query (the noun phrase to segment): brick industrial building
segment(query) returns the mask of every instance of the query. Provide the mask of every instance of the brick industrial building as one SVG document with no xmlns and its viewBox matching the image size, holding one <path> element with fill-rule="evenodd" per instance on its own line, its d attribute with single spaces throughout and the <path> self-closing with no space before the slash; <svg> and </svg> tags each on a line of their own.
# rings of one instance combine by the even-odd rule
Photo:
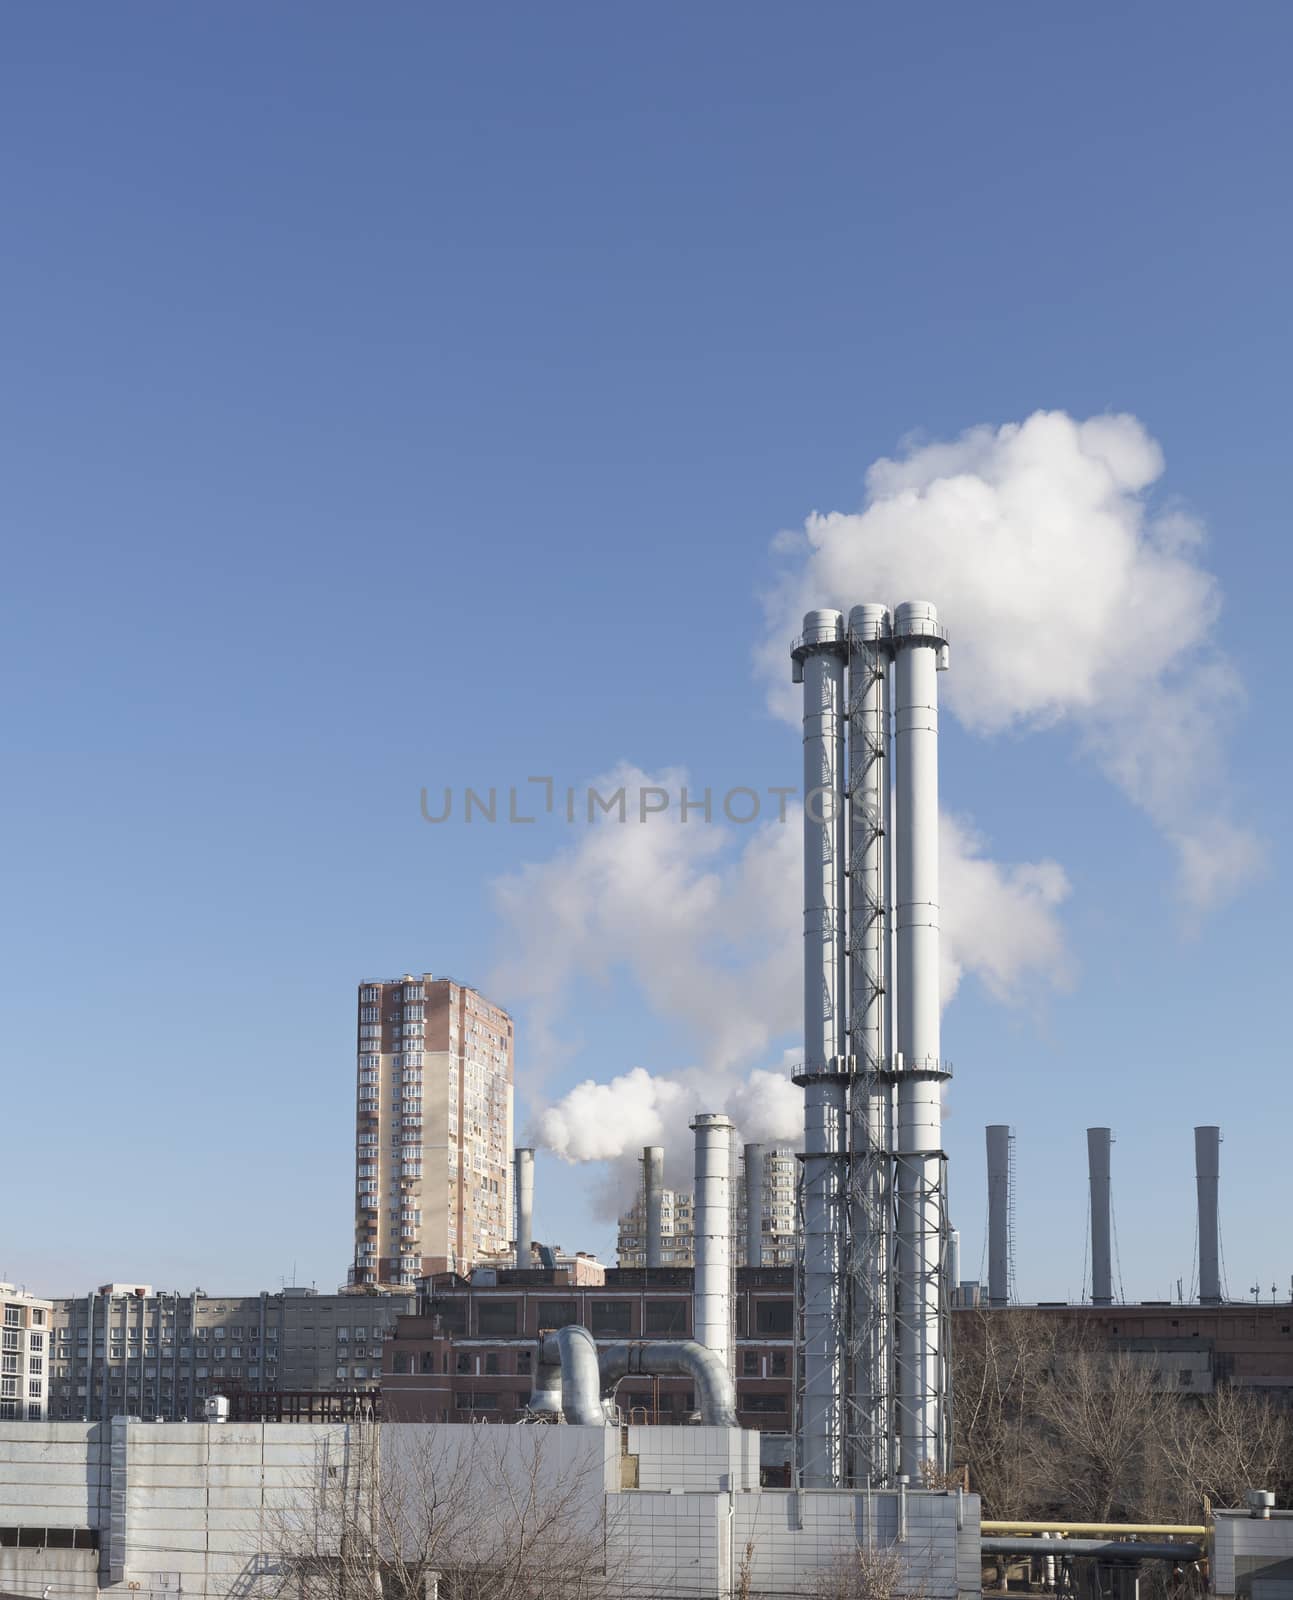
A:
<svg viewBox="0 0 1293 1600">
<path fill-rule="evenodd" d="M 499 1271 L 485 1284 L 444 1274 L 424 1284 L 416 1313 L 398 1318 L 395 1336 L 386 1346 L 382 1382 L 383 1416 L 397 1421 L 512 1420 L 529 1401 L 534 1349 L 539 1332 L 577 1322 L 589 1328 L 597 1340 L 691 1338 L 693 1269 L 607 1269 L 603 1285 L 579 1285 L 565 1268 Z M 774 1267 L 736 1270 L 735 1312 L 737 1409 L 740 1425 L 788 1438 L 792 1423 L 794 1290 L 792 1269 Z M 616 1395 L 620 1407 L 639 1421 L 684 1422 L 696 1407 L 690 1381 L 684 1377 L 626 1379 Z"/>
<path fill-rule="evenodd" d="M 529 1400 L 534 1352 L 539 1331 L 580 1322 L 600 1341 L 691 1337 L 693 1270 L 675 1267 L 654 1270 L 608 1269 L 604 1285 L 578 1285 L 565 1270 L 498 1271 L 486 1283 L 443 1274 L 423 1284 L 415 1313 L 398 1317 L 395 1335 L 386 1345 L 381 1382 L 385 1417 L 408 1420 L 512 1420 Z M 970 1318 L 1002 1319 L 1029 1314 L 1058 1319 L 1097 1347 L 1120 1350 L 1153 1362 L 1172 1386 L 1204 1394 L 1220 1383 L 1293 1393 L 1293 1306 L 1232 1304 L 1213 1307 L 1149 1304 L 1102 1307 L 1075 1305 L 953 1310 L 953 1333 Z M 788 1438 L 794 1418 L 794 1275 L 791 1269 L 768 1267 L 735 1271 L 735 1377 L 740 1425 Z M 616 1396 L 621 1409 L 639 1421 L 682 1421 L 695 1406 L 688 1379 L 639 1377 L 625 1380 Z"/>
</svg>

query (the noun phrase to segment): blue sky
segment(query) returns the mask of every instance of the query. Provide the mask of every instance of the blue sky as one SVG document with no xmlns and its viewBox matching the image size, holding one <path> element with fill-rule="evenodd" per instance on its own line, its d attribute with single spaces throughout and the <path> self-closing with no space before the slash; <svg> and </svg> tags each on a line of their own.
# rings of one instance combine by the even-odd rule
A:
<svg viewBox="0 0 1293 1600">
<path fill-rule="evenodd" d="M 798 733 L 769 714 L 756 668 L 775 535 L 817 510 L 856 511 L 874 458 L 1044 410 L 1138 416 L 1167 460 L 1153 495 L 1202 521 L 1225 605 L 1214 634 L 1247 691 L 1193 747 L 1201 782 L 1268 843 L 1264 874 L 1185 927 L 1163 832 L 1102 776 L 1073 726 L 979 736 L 951 724 L 943 746 L 943 794 L 1005 861 L 1059 862 L 1073 983 L 1002 1006 L 970 976 L 945 1014 L 945 1049 L 957 1066 L 946 1133 L 967 1272 L 981 1248 L 984 1123 L 1009 1120 L 1019 1131 L 1021 1289 L 1046 1299 L 1081 1292 L 1086 1125 L 1113 1125 L 1119 1250 L 1126 1293 L 1160 1297 L 1191 1268 L 1193 1123 L 1223 1125 L 1223 1220 L 1230 1289 L 1289 1284 L 1286 1056 L 1287 547 L 1289 14 L 1278 6 L 1025 8 L 529 7 L 171 6 L 11 8 L 0 21 L 0 540 L 0 721 L 5 758 L 0 988 L 6 1057 L 0 1274 L 55 1293 L 118 1277 L 244 1289 L 342 1278 L 351 1245 L 353 984 L 422 967 L 482 982 L 509 958 L 494 883 L 573 845 L 560 826 L 428 828 L 417 814 L 420 785 L 505 784 L 539 771 L 578 785 L 624 761 L 725 787 L 796 781 Z M 578 1079 L 697 1066 L 696 1031 L 648 996 L 632 964 L 571 976 L 557 1012 L 561 1060 L 527 1063 L 528 998 L 516 1011 L 522 1121 Z M 605 1250 L 611 1234 L 591 1209 L 595 1172 L 540 1158 L 537 1231 Z"/>
</svg>

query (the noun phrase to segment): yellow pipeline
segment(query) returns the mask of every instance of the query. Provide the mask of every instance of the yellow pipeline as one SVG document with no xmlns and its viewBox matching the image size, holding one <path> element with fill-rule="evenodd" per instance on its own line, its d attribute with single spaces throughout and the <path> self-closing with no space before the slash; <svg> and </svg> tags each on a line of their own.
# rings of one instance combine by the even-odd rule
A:
<svg viewBox="0 0 1293 1600">
<path fill-rule="evenodd" d="M 982 1520 L 981 1533 L 988 1535 L 1022 1535 L 1052 1533 L 1109 1537 L 1150 1535 L 1188 1537 L 1206 1537 L 1208 1530 L 1204 1525 L 1170 1524 L 1140 1524 L 1061 1521 L 1057 1520 L 1036 1521 Z"/>
</svg>

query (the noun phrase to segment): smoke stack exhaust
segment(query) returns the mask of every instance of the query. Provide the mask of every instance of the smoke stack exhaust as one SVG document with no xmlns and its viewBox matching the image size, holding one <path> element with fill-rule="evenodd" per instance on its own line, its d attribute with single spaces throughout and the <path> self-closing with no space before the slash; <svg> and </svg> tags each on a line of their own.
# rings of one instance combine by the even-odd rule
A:
<svg viewBox="0 0 1293 1600">
<path fill-rule="evenodd" d="M 1087 1129 L 1090 1193 L 1092 1288 L 1092 1303 L 1097 1306 L 1113 1305 L 1111 1170 L 1111 1156 L 1112 1132 L 1107 1126 Z"/>
<path fill-rule="evenodd" d="M 645 1147 L 643 1153 L 644 1195 L 645 1263 L 647 1269 L 658 1269 L 662 1262 L 664 1163 L 663 1147 Z"/>
<path fill-rule="evenodd" d="M 896 1395 L 899 1472 L 917 1483 L 926 1462 L 944 1469 L 947 1455 L 946 1374 L 943 1316 L 945 1193 L 941 1131 L 941 1084 L 948 1075 L 941 1058 L 938 794 L 938 673 L 946 664 L 947 640 L 932 604 L 908 601 L 893 613 L 895 825 L 894 908 L 897 985 L 895 1044 L 899 1056 L 895 1172 L 897 1198 Z"/>
<path fill-rule="evenodd" d="M 533 1224 L 534 1162 L 534 1149 L 526 1147 L 517 1147 L 514 1153 L 514 1178 L 516 1194 L 516 1266 L 521 1269 L 530 1267 L 532 1259 Z"/>
<path fill-rule="evenodd" d="M 1215 1126 L 1199 1126 L 1194 1131 L 1195 1138 L 1198 1232 L 1199 1300 L 1202 1305 L 1221 1304 L 1219 1212 L 1218 1205 L 1220 1128 Z"/>
<path fill-rule="evenodd" d="M 699 1114 L 690 1126 L 695 1135 L 694 1251 L 694 1338 L 717 1355 L 729 1371 L 733 1371 L 731 1279 L 732 1275 L 732 1121 L 723 1114 Z"/>
<path fill-rule="evenodd" d="M 807 612 L 802 639 L 794 650 L 795 680 L 803 683 L 804 879 L 804 1063 L 794 1081 L 804 1089 L 802 1395 L 800 1409 L 802 1485 L 808 1488 L 834 1487 L 843 1481 L 845 1445 L 848 1098 L 845 926 L 846 902 L 845 802 L 845 672 L 847 649 L 843 615 L 837 610 Z"/>
<path fill-rule="evenodd" d="M 853 607 L 848 618 L 848 706 L 849 836 L 848 931 L 850 974 L 850 1041 L 855 1075 L 851 1090 L 849 1198 L 852 1372 L 848 1463 L 854 1484 L 884 1485 L 892 1471 L 892 1218 L 892 1164 L 894 1109 L 890 904 L 891 896 L 892 787 L 889 755 L 891 618 L 885 605 L 870 603 Z"/>
<path fill-rule="evenodd" d="M 988 1192 L 988 1303 L 990 1307 L 1004 1307 L 1009 1303 L 1011 1242 L 1010 1237 L 1010 1203 L 1011 1131 L 1008 1125 L 989 1125 L 986 1129 Z"/>
<path fill-rule="evenodd" d="M 750 1143 L 744 1146 L 744 1177 L 746 1220 L 746 1267 L 757 1268 L 762 1266 L 763 1241 L 762 1236 L 764 1182 L 764 1149 L 762 1145 Z"/>
</svg>

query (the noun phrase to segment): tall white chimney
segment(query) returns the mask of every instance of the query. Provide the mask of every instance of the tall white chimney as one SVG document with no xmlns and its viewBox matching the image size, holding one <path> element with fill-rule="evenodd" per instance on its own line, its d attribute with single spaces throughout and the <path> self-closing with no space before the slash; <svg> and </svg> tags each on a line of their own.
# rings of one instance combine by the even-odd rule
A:
<svg viewBox="0 0 1293 1600">
<path fill-rule="evenodd" d="M 1202 1305 L 1221 1304 L 1219 1210 L 1218 1206 L 1220 1129 L 1216 1126 L 1199 1126 L 1194 1129 L 1195 1140 L 1198 1223 L 1199 1298 Z"/>
<path fill-rule="evenodd" d="M 803 636 L 792 652 L 795 681 L 803 683 L 804 832 L 804 1063 L 794 1081 L 804 1088 L 802 1295 L 803 1306 L 802 1391 L 800 1406 L 800 1478 L 804 1487 L 832 1487 L 843 1483 L 845 1463 L 846 1312 L 848 1100 L 845 928 L 846 901 L 845 814 L 845 633 L 842 613 L 823 609 L 805 615 Z"/>
<path fill-rule="evenodd" d="M 645 1264 L 648 1269 L 658 1269 L 662 1263 L 664 1162 L 663 1147 L 643 1147 Z"/>
<path fill-rule="evenodd" d="M 763 1241 L 764 1161 L 764 1146 L 748 1142 L 744 1147 L 744 1190 L 746 1221 L 746 1267 L 757 1268 L 762 1266 Z"/>
<path fill-rule="evenodd" d="M 516 1267 L 529 1268 L 532 1263 L 534 1176 L 534 1149 L 527 1147 L 517 1147 L 514 1153 L 514 1181 L 516 1196 Z"/>
<path fill-rule="evenodd" d="M 1008 1125 L 989 1125 L 986 1129 L 988 1192 L 988 1303 L 990 1307 L 1005 1307 L 1009 1301 L 1010 1225 L 1010 1159 L 1011 1131 Z"/>
<path fill-rule="evenodd" d="M 947 664 L 947 640 L 933 605 L 909 601 L 894 612 L 895 938 L 898 975 L 895 1040 L 898 1059 L 895 1175 L 897 1195 L 896 1396 L 899 1472 L 918 1483 L 924 1462 L 944 1470 L 947 1460 L 947 1365 L 950 1352 L 943 1347 L 945 1195 L 941 1141 L 941 1084 L 949 1075 L 941 1059 L 940 996 L 938 753 L 937 673 Z"/>
<path fill-rule="evenodd" d="M 733 1122 L 723 1114 L 698 1114 L 690 1126 L 695 1135 L 695 1188 L 693 1210 L 694 1242 L 694 1339 L 720 1357 L 729 1371 L 733 1371 L 732 1232 Z"/>
<path fill-rule="evenodd" d="M 1105 1126 L 1087 1129 L 1090 1190 L 1092 1303 L 1100 1307 L 1113 1304 L 1111 1168 L 1112 1131 Z"/>
</svg>

